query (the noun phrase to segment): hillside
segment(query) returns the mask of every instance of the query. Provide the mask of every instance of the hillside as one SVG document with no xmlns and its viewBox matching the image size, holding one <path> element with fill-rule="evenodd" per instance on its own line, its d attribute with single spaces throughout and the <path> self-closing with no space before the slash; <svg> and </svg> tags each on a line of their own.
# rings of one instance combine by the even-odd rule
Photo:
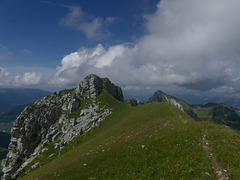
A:
<svg viewBox="0 0 240 180">
<path fill-rule="evenodd" d="M 20 175 L 19 179 L 138 179 L 234 179 L 238 179 L 240 172 L 240 157 L 235 153 L 240 151 L 240 135 L 227 127 L 214 124 L 210 122 L 197 122 L 179 108 L 167 102 L 158 103 L 154 102 L 132 107 L 126 102 L 122 102 L 122 95 L 121 90 L 109 81 L 91 75 L 85 78 L 76 89 L 64 91 L 38 101 L 31 107 L 25 110 L 14 124 L 12 136 L 16 139 L 11 142 L 8 157 L 3 163 L 4 178 L 11 176 L 15 178 Z M 45 127 L 41 118 L 45 114 L 45 119 L 53 113 L 57 113 L 60 118 Z M 33 120 L 34 115 L 38 115 L 38 121 Z M 50 127 L 44 135 L 44 128 Z M 60 103 L 62 98 L 66 98 L 63 104 Z M 68 109 L 59 111 L 63 107 Z M 49 110 L 47 114 L 44 109 Z M 38 141 L 38 144 L 31 144 Z M 71 137 L 66 140 L 66 136 Z M 44 113 L 39 114 L 40 110 Z M 25 137 L 30 139 L 31 143 Z M 12 176 L 17 171 L 16 175 Z"/>
<path fill-rule="evenodd" d="M 147 102 L 147 103 L 156 102 L 167 102 L 179 108 L 183 111 L 187 113 L 190 116 L 196 120 L 200 120 L 198 116 L 194 110 L 191 106 L 192 105 L 187 104 L 187 103 L 180 99 L 166 94 L 160 90 L 159 90 L 155 92 L 152 97 L 150 97 L 148 101 Z"/>
<path fill-rule="evenodd" d="M 171 96 L 170 96 L 159 90 L 159 91 L 155 92 L 153 96 L 147 101 L 148 103 L 153 102 L 168 102 L 179 108 L 185 112 L 191 117 L 197 121 L 211 121 L 215 123 L 228 126 L 236 130 L 240 130 L 240 113 L 239 109 L 221 103 L 219 104 L 213 103 L 209 103 L 202 105 L 191 105 L 178 98 Z"/>
<path fill-rule="evenodd" d="M 58 177 L 63 177 L 67 179 L 91 179 L 98 178 L 103 179 L 107 178 L 114 179 L 122 179 L 126 178 L 135 179 L 144 178 L 157 179 L 161 178 L 172 179 L 186 179 L 190 178 L 215 179 L 220 170 L 223 174 L 226 170 L 231 178 L 238 177 L 240 164 L 239 158 L 236 157 L 235 151 L 239 150 L 239 142 L 240 136 L 232 130 L 209 123 L 196 122 L 184 113 L 175 107 L 166 103 L 151 103 L 136 107 L 132 107 L 125 103 L 119 103 L 106 93 L 102 93 L 98 98 L 99 101 L 106 103 L 114 107 L 114 111 L 100 126 L 96 128 L 90 133 L 76 138 L 61 151 L 54 151 L 52 144 L 45 146 L 53 151 L 45 152 L 41 157 L 30 164 L 26 170 L 29 171 L 34 164 L 39 163 L 40 168 L 22 177 L 24 179 L 30 179 L 34 178 L 45 179 L 54 179 Z M 211 148 L 210 153 L 206 150 L 206 143 Z M 54 156 L 49 159 L 47 158 L 54 152 Z M 207 137 L 203 142 L 203 137 Z M 210 159 L 210 154 L 214 159 Z M 215 169 L 212 169 L 213 164 Z"/>
<path fill-rule="evenodd" d="M 228 126 L 236 130 L 240 130 L 240 111 L 237 109 L 232 107 L 225 104 L 221 104 L 209 103 L 208 104 L 202 105 L 197 105 L 193 106 L 194 109 L 197 114 L 200 118 L 201 120 L 205 120 L 214 122 L 220 124 Z"/>
</svg>

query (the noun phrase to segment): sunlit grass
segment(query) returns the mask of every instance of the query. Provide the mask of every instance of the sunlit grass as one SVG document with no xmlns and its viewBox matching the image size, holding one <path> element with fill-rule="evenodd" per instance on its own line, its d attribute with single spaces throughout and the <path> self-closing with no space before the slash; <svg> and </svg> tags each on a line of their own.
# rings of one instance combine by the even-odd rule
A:
<svg viewBox="0 0 240 180">
<path fill-rule="evenodd" d="M 202 122 L 196 122 L 187 115 L 175 107 L 167 103 L 150 103 L 135 107 L 130 106 L 126 103 L 119 102 L 107 93 L 103 92 L 97 99 L 101 106 L 104 105 L 113 109 L 113 113 L 102 122 L 99 127 L 94 128 L 91 132 L 83 136 L 76 138 L 64 148 L 62 152 L 55 151 L 56 155 L 46 161 L 46 157 L 52 152 L 49 152 L 40 159 L 41 167 L 21 178 L 26 179 L 93 179 L 190 179 L 216 179 L 210 160 L 204 153 L 202 145 L 202 131 L 208 128 L 207 134 L 207 138 L 212 145 L 212 150 L 227 167 L 233 178 L 239 173 L 239 158 L 234 159 L 235 155 L 239 157 L 239 135 L 231 130 L 222 128 L 214 124 Z M 220 146 L 222 142 L 220 137 L 224 137 L 226 133 L 225 131 L 229 131 L 226 137 L 227 142 L 222 151 Z M 228 146 L 229 141 L 235 136 L 233 145 Z"/>
</svg>

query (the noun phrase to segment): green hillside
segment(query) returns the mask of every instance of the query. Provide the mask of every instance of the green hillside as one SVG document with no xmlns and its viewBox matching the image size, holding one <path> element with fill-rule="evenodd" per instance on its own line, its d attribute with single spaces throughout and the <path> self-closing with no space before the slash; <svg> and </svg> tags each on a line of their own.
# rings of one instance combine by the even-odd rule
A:
<svg viewBox="0 0 240 180">
<path fill-rule="evenodd" d="M 185 112 L 191 117 L 197 121 L 211 121 L 218 124 L 228 126 L 236 130 L 240 130 L 240 113 L 239 109 L 229 106 L 225 104 L 208 103 L 203 105 L 191 105 L 178 98 L 171 96 L 170 96 L 159 90 L 154 93 L 154 95 L 147 101 L 148 103 L 155 102 L 168 102 L 170 98 L 174 100 L 181 105 L 184 111 Z"/>
<path fill-rule="evenodd" d="M 147 103 L 158 102 L 168 102 L 168 99 L 173 99 L 183 107 L 184 112 L 185 112 L 191 117 L 196 120 L 200 120 L 200 119 L 194 110 L 191 105 L 188 104 L 182 100 L 173 96 L 168 95 L 163 92 L 160 90 L 156 91 L 153 95 L 153 96 L 148 99 Z"/>
<path fill-rule="evenodd" d="M 224 125 L 226 125 L 236 130 L 240 130 L 240 111 L 237 109 L 230 106 L 223 104 L 219 104 L 209 103 L 205 105 L 199 105 L 193 106 L 194 110 L 197 114 L 201 120 L 205 120 Z"/>
<path fill-rule="evenodd" d="M 167 103 L 150 103 L 135 107 L 116 100 L 104 91 L 96 100 L 102 104 L 114 108 L 113 113 L 105 119 L 103 123 L 98 127 L 94 128 L 90 133 L 76 138 L 61 151 L 53 149 L 53 144 L 45 145 L 50 151 L 43 152 L 42 156 L 32 162 L 25 170 L 29 174 L 23 173 L 22 179 L 107 179 L 210 179 L 216 179 L 222 172 L 221 177 L 228 177 L 235 179 L 239 177 L 240 171 L 240 135 L 232 130 L 209 122 L 197 122 L 192 119 L 185 113 L 174 106 Z M 40 167 L 30 172 L 31 166 L 38 162 Z"/>
</svg>

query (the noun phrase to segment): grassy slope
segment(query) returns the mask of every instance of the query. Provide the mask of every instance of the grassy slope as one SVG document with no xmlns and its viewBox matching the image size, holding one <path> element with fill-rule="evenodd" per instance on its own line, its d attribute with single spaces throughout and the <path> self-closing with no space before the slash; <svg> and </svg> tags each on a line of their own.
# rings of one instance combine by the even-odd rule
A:
<svg viewBox="0 0 240 180">
<path fill-rule="evenodd" d="M 237 178 L 239 173 L 240 161 L 237 157 L 239 152 L 240 138 L 238 134 L 231 130 L 206 122 L 196 122 L 175 107 L 166 103 L 151 103 L 136 107 L 132 107 L 124 103 L 118 102 L 106 93 L 102 93 L 98 99 L 99 101 L 110 104 L 108 105 L 114 108 L 114 113 L 109 116 L 101 125 L 85 136 L 76 139 L 75 142 L 80 142 L 73 145 L 68 145 L 68 152 L 55 159 L 26 175 L 21 179 L 59 179 L 60 176 L 63 179 L 92 179 L 96 178 L 105 179 L 137 179 L 144 178 L 157 179 L 161 178 L 172 179 L 215 179 L 215 175 L 209 159 L 205 154 L 203 150 L 202 139 L 202 131 L 204 130 L 211 147 L 211 150 L 225 166 L 229 172 L 231 178 Z M 222 146 L 222 138 L 226 140 L 226 145 Z"/>
</svg>

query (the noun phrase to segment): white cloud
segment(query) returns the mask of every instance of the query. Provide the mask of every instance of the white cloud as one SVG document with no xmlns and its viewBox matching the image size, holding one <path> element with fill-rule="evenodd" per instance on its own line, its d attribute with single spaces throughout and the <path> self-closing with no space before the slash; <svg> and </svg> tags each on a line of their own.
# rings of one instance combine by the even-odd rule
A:
<svg viewBox="0 0 240 180">
<path fill-rule="evenodd" d="M 15 76 L 14 80 L 14 84 L 17 86 L 25 86 L 40 85 L 42 83 L 43 79 L 43 75 L 42 73 L 32 72 L 26 72 L 22 75 L 19 75 Z"/>
<path fill-rule="evenodd" d="M 97 74 L 105 76 L 104 70 L 107 69 L 111 69 L 114 64 L 119 63 L 114 61 L 119 61 L 123 56 L 128 54 L 128 48 L 123 45 L 118 45 L 111 47 L 108 48 L 110 49 L 106 49 L 100 44 L 95 48 L 88 49 L 86 48 L 82 48 L 77 52 L 72 53 L 69 55 L 65 56 L 62 60 L 62 65 L 61 67 L 57 67 L 57 71 L 54 78 L 50 83 L 52 84 L 64 86 L 65 85 L 73 85 L 79 83 L 79 82 L 86 74 L 93 73 L 97 73 Z M 123 64 L 125 64 L 124 61 Z"/>
<path fill-rule="evenodd" d="M 142 89 L 142 87 L 152 87 L 169 85 L 185 87 L 191 89 L 205 90 L 216 89 L 220 87 L 230 87 L 240 90 L 240 75 L 239 71 L 240 67 L 240 25 L 239 21 L 240 17 L 240 1 L 234 0 L 170 0 L 161 0 L 157 7 L 157 11 L 153 14 L 147 16 L 147 20 L 146 27 L 148 31 L 146 35 L 142 36 L 134 45 L 124 44 L 120 44 L 108 47 L 104 47 L 100 44 L 93 48 L 82 48 L 77 51 L 63 57 L 61 64 L 56 70 L 52 78 L 46 78 L 45 74 L 35 73 L 26 73 L 15 77 L 15 82 L 22 84 L 39 84 L 43 83 L 43 79 L 49 79 L 46 85 L 65 86 L 72 86 L 77 84 L 88 74 L 93 73 L 103 77 L 108 77 L 114 82 L 126 89 Z M 65 27 L 70 27 L 85 33 L 87 37 L 94 38 L 107 31 L 103 29 L 113 20 L 109 18 L 104 19 L 90 16 L 85 13 L 78 7 L 71 7 L 69 13 L 61 20 L 60 24 Z"/>
<path fill-rule="evenodd" d="M 108 77 L 114 81 L 124 86 L 135 86 L 168 85 L 174 84 L 187 87 L 188 88 L 206 90 L 227 84 L 235 78 L 239 76 L 240 60 L 240 38 L 239 34 L 240 30 L 240 26 L 239 22 L 240 16 L 239 10 L 240 6 L 240 1 L 234 0 L 199 0 L 162 0 L 158 5 L 158 10 L 153 14 L 148 16 L 146 25 L 148 32 L 145 36 L 141 37 L 134 47 L 130 47 L 123 44 L 112 46 L 106 49 L 100 45 L 92 49 L 81 49 L 77 52 L 71 54 L 64 57 L 62 61 L 62 66 L 58 68 L 55 78 L 61 77 L 62 83 L 70 84 L 78 81 L 79 77 L 83 77 L 89 73 L 94 73 Z M 83 13 L 78 9 L 74 9 L 71 16 L 81 17 Z M 74 24 L 77 19 L 70 18 L 70 24 Z"/>
<path fill-rule="evenodd" d="M 8 69 L 0 67 L 0 86 L 5 86 L 9 84 L 8 79 L 9 81 L 8 77 L 9 79 L 10 73 L 6 70 Z"/>
<path fill-rule="evenodd" d="M 69 27 L 84 33 L 89 39 L 97 38 L 101 38 L 106 37 L 110 35 L 110 33 L 107 29 L 107 28 L 114 20 L 114 18 L 112 17 L 102 18 L 91 16 L 82 11 L 83 10 L 79 7 L 71 6 L 72 7 L 68 7 L 70 12 L 63 18 L 61 19 L 59 25 L 65 27 Z"/>
</svg>

